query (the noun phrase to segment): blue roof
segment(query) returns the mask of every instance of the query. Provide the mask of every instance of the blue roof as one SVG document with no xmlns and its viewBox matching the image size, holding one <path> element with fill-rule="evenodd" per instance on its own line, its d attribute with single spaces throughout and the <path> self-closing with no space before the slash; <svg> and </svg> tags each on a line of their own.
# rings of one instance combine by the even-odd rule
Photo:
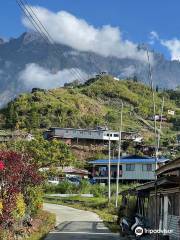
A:
<svg viewBox="0 0 180 240">
<path fill-rule="evenodd" d="M 154 158 L 148 157 L 144 156 L 146 157 L 134 156 L 130 156 L 126 157 L 122 157 L 120 160 L 121 163 L 155 163 L 156 161 L 156 159 Z M 95 164 L 108 164 L 109 160 L 107 159 L 99 159 L 97 160 L 91 161 L 88 163 Z M 157 161 L 158 163 L 162 163 L 168 161 L 168 159 L 164 158 L 159 158 Z M 117 159 L 111 159 L 111 164 L 117 164 L 119 160 Z"/>
</svg>

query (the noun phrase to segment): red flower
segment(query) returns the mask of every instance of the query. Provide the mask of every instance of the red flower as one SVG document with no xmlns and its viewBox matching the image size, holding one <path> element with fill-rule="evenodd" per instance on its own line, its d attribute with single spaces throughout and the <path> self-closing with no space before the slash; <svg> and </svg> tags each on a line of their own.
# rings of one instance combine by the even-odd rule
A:
<svg viewBox="0 0 180 240">
<path fill-rule="evenodd" d="M 5 168 L 3 161 L 0 161 L 0 171 L 4 170 L 4 166 Z"/>
</svg>

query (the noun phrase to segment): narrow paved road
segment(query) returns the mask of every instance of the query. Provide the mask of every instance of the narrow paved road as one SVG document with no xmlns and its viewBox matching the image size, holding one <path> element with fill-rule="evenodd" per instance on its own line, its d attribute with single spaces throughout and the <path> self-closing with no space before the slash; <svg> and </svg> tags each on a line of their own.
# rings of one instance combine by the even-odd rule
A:
<svg viewBox="0 0 180 240">
<path fill-rule="evenodd" d="M 101 219 L 94 213 L 86 211 L 79 210 L 72 208 L 64 206 L 52 204 L 44 204 L 44 209 L 48 211 L 56 214 L 56 229 L 49 233 L 45 240 L 109 240 L 118 240 L 120 239 L 118 234 L 114 234 L 110 232 L 108 228 L 105 227 Z"/>
</svg>

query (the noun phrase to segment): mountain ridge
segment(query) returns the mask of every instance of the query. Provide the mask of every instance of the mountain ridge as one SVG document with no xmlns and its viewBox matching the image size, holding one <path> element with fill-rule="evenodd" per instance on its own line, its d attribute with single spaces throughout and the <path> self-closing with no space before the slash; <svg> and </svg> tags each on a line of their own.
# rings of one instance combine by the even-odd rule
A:
<svg viewBox="0 0 180 240">
<path fill-rule="evenodd" d="M 25 69 L 27 65 L 33 63 L 51 72 L 57 72 L 66 69 L 77 68 L 89 75 L 98 73 L 102 71 L 106 71 L 112 75 L 121 78 L 131 78 L 136 76 L 138 80 L 149 84 L 148 69 L 148 65 L 137 60 L 129 59 L 122 59 L 115 57 L 104 57 L 91 52 L 85 52 L 79 51 L 65 45 L 59 44 L 55 44 L 58 51 L 56 54 L 54 48 L 46 43 L 37 33 L 23 33 L 20 37 L 11 39 L 7 42 L 3 42 L 0 46 L 0 94 L 1 106 L 20 93 L 29 91 L 34 87 L 38 86 L 26 86 L 23 82 L 19 82 L 19 74 Z M 153 79 L 156 85 L 157 85 L 161 88 L 176 88 L 180 83 L 180 63 L 177 61 L 170 61 L 165 59 L 163 55 L 155 52 L 156 51 L 150 51 L 153 55 L 155 63 L 152 68 Z M 139 45 L 139 49 L 144 46 Z"/>
</svg>

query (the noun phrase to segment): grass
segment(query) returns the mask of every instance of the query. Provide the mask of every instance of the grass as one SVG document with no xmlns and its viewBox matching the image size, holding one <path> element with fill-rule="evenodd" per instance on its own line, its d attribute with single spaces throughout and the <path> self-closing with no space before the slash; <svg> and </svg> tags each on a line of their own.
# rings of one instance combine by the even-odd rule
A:
<svg viewBox="0 0 180 240">
<path fill-rule="evenodd" d="M 14 231 L 6 229 L 0 229 L 0 240 L 10 240 L 14 239 L 31 240 L 40 240 L 44 239 L 47 234 L 48 234 L 50 230 L 54 228 L 56 222 L 56 218 L 54 214 L 41 210 L 33 219 L 31 227 L 21 227 L 14 232 Z"/>
<path fill-rule="evenodd" d="M 43 211 L 38 215 L 40 216 L 38 216 L 41 221 L 41 223 L 38 228 L 37 231 L 33 232 L 30 236 L 27 237 L 23 240 L 40 240 L 44 239 L 44 238 L 55 225 L 56 219 L 54 214 L 44 211 Z"/>
</svg>

